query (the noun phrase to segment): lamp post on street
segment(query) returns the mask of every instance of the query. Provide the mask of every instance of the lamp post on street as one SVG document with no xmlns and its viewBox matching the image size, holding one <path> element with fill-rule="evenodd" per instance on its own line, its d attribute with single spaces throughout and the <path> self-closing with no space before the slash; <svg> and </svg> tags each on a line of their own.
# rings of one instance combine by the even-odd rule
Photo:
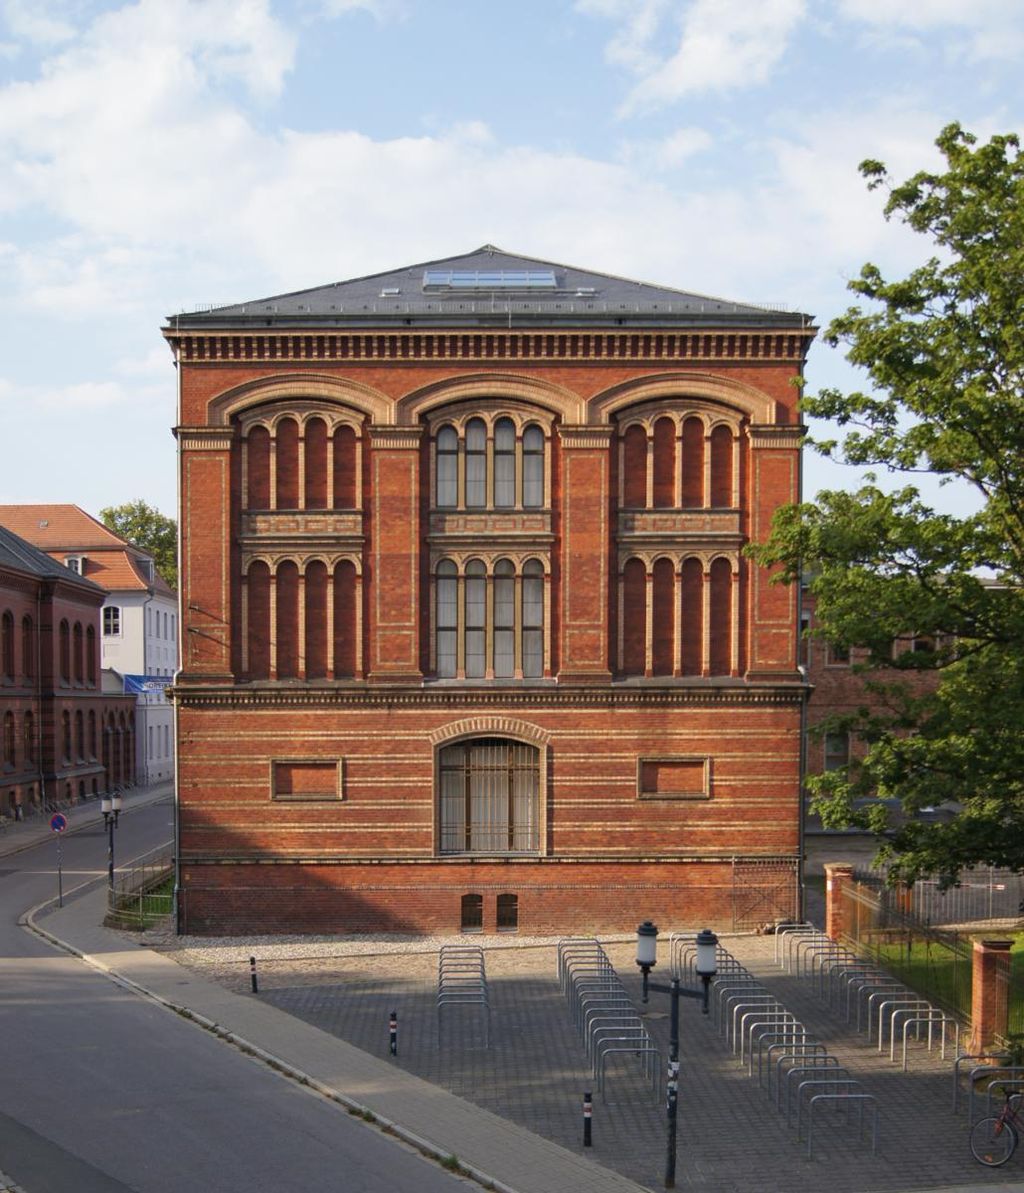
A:
<svg viewBox="0 0 1024 1193">
<path fill-rule="evenodd" d="M 701 998 L 703 1014 L 708 1013 L 710 983 L 717 971 L 717 937 L 710 929 L 704 928 L 696 938 L 696 972 L 701 977 L 703 990 L 681 989 L 679 977 L 673 977 L 670 986 L 649 982 L 649 972 L 656 964 L 658 928 L 649 920 L 639 925 L 637 931 L 637 964 L 641 970 L 643 982 L 642 1002 L 647 1003 L 649 990 L 670 994 L 670 1030 L 667 1084 L 667 1144 L 664 1186 L 667 1190 L 675 1187 L 677 1136 L 679 1058 L 679 997 Z"/>
<path fill-rule="evenodd" d="M 114 833 L 122 806 L 122 798 L 120 790 L 115 788 L 113 792 L 105 794 L 101 797 L 101 808 L 104 818 L 104 824 L 108 831 L 108 886 L 112 892 L 114 885 Z"/>
</svg>

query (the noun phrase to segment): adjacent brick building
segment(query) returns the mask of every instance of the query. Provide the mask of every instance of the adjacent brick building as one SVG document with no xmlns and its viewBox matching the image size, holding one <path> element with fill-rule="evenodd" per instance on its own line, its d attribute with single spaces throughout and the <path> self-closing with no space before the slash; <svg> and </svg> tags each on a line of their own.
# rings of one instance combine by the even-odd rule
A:
<svg viewBox="0 0 1024 1193">
<path fill-rule="evenodd" d="M 799 432 L 795 387 L 813 331 L 809 319 L 520 257 L 488 246 L 463 256 L 170 320 L 164 330 L 178 364 L 183 654 L 178 683 L 180 929 L 192 932 L 520 929 L 549 932 L 631 927 L 648 916 L 667 926 L 773 917 L 792 911 L 799 852 L 801 680 L 794 589 L 775 585 L 743 556 L 743 545 L 766 534 L 774 508 L 799 496 Z"/>
<path fill-rule="evenodd" d="M 101 682 L 99 635 L 104 589 L 74 573 L 0 524 L 0 725 L 2 729 L 0 756 L 0 814 L 17 819 L 52 802 L 73 803 L 134 779 L 134 698 L 104 694 Z"/>
</svg>

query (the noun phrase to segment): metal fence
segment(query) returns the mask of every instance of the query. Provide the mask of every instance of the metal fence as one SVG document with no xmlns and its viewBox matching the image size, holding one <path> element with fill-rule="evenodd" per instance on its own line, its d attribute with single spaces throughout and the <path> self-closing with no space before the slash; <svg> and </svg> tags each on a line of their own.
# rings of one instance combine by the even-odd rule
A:
<svg viewBox="0 0 1024 1193">
<path fill-rule="evenodd" d="M 174 863 L 172 842 L 166 842 L 115 871 L 114 886 L 108 890 L 108 919 L 119 926 L 144 928 L 158 918 L 171 914 L 173 910 L 173 881 Z"/>
<path fill-rule="evenodd" d="M 914 883 L 911 904 L 915 918 L 928 925 L 961 924 L 1016 918 L 1021 915 L 1024 898 L 1024 876 L 1008 870 L 991 867 L 981 867 L 964 872 L 960 885 L 942 891 L 936 880 L 920 880 Z"/>
</svg>

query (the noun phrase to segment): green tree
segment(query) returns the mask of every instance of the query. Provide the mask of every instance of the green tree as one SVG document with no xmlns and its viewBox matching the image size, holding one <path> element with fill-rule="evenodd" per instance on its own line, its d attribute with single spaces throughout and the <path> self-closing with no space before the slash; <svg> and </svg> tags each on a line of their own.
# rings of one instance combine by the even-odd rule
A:
<svg viewBox="0 0 1024 1193">
<path fill-rule="evenodd" d="M 832 322 L 824 338 L 868 373 L 866 392 L 823 391 L 801 402 L 804 412 L 839 424 L 839 439 L 814 443 L 818 451 L 847 463 L 904 474 L 925 472 L 974 489 L 960 516 L 935 511 L 912 482 L 892 493 L 881 490 L 874 472 L 857 492 L 825 491 L 813 502 L 779 510 L 769 541 L 752 552 L 762 563 L 779 565 L 783 581 L 809 577 L 822 634 L 837 643 L 867 648 L 864 683 L 875 699 L 826 727 L 854 732 L 867 751 L 847 769 L 811 778 L 813 804 L 827 826 L 858 824 L 885 835 L 881 850 L 895 879 L 930 874 L 950 884 L 965 866 L 981 863 L 1024 869 L 1024 162 L 1016 135 L 995 136 L 985 145 L 954 124 L 937 138 L 946 168 L 894 185 L 881 162 L 860 165 L 869 187 L 887 190 L 886 214 L 933 241 L 932 257 L 902 280 L 889 280 L 870 263 L 848 287 L 868 305 L 852 307 Z M 858 802 L 871 795 L 898 799 L 907 813 L 948 800 L 960 809 L 950 823 L 888 823 L 885 808 Z M 929 637 L 934 650 L 893 649 L 894 640 L 909 633 Z M 933 672 L 929 684 L 914 675 Z"/>
<path fill-rule="evenodd" d="M 152 555 L 157 569 L 171 588 L 177 588 L 177 528 L 175 520 L 168 517 L 142 499 L 138 499 L 117 506 L 100 509 L 100 519 L 111 530 Z"/>
</svg>

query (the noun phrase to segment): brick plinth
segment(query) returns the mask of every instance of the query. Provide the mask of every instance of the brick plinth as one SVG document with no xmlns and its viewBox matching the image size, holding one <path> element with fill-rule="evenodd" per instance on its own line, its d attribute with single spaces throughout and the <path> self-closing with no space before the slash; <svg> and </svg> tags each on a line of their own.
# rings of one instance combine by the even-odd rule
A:
<svg viewBox="0 0 1024 1193">
<path fill-rule="evenodd" d="M 845 884 L 852 882 L 854 869 L 852 865 L 845 863 L 824 863 L 824 868 L 826 879 L 826 890 L 825 894 L 826 906 L 825 933 L 834 940 L 839 940 L 846 929 L 843 893 Z"/>
<path fill-rule="evenodd" d="M 998 1036 L 1005 1036 L 1007 1032 L 1011 940 L 976 940 L 974 944 L 972 980 L 972 1024 L 971 1051 L 981 1053 L 990 1049 Z"/>
</svg>

